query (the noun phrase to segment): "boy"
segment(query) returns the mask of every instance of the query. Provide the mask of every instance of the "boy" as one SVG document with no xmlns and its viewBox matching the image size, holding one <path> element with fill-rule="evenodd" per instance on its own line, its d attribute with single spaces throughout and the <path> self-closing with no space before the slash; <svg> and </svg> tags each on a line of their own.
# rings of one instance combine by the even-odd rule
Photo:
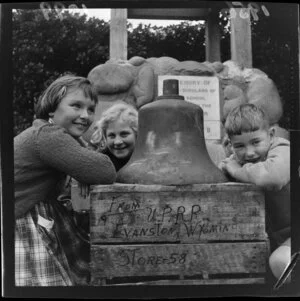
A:
<svg viewBox="0 0 300 301">
<path fill-rule="evenodd" d="M 267 231 L 270 238 L 272 251 L 277 248 L 271 255 L 269 261 L 270 267 L 275 277 L 279 278 L 284 269 L 290 260 L 291 245 L 290 234 L 290 192 L 289 188 L 290 178 L 290 144 L 288 140 L 274 136 L 274 128 L 270 126 L 268 121 L 263 111 L 254 105 L 249 103 L 238 106 L 229 113 L 225 123 L 225 130 L 230 142 L 233 152 L 231 156 L 222 161 L 219 167 L 227 174 L 234 179 L 240 182 L 252 183 L 263 188 L 265 192 L 267 219 Z"/>
</svg>

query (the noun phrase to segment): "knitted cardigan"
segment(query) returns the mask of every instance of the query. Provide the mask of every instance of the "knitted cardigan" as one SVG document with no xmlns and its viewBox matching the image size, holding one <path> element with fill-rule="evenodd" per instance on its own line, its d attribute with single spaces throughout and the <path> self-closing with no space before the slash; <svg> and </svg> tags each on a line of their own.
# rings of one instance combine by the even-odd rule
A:
<svg viewBox="0 0 300 301">
<path fill-rule="evenodd" d="M 15 218 L 21 217 L 37 203 L 41 201 L 50 201 L 56 199 L 63 189 L 67 174 L 79 182 L 87 184 L 110 184 L 114 182 L 116 178 L 116 171 L 110 159 L 105 155 L 83 147 L 78 140 L 71 136 L 64 128 L 41 119 L 36 119 L 31 127 L 27 129 L 14 138 L 14 176 L 15 198 Z"/>
</svg>

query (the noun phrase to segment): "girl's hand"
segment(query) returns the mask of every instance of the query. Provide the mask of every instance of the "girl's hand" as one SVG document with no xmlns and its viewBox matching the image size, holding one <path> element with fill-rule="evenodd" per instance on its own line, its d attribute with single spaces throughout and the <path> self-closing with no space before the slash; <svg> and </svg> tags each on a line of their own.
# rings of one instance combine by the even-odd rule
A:
<svg viewBox="0 0 300 301">
<path fill-rule="evenodd" d="M 78 181 L 78 186 L 80 190 L 80 196 L 84 198 L 85 198 L 89 197 L 90 193 L 90 186 L 87 184 L 79 183 Z"/>
</svg>

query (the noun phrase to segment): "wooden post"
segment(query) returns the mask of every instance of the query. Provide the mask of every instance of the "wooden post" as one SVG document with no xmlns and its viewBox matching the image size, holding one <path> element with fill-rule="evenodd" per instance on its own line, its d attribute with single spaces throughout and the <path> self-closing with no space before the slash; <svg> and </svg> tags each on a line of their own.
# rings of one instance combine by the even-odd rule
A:
<svg viewBox="0 0 300 301">
<path fill-rule="evenodd" d="M 3 279 L 2 288 L 6 295 L 12 294 L 15 288 L 14 285 L 14 261 L 12 260 L 12 255 L 14 251 L 14 229 L 13 231 L 15 217 L 14 216 L 14 206 L 11 201 L 14 199 L 14 188 L 11 181 L 7 179 L 13 179 L 14 175 L 13 169 L 14 163 L 13 130 L 14 126 L 13 117 L 13 96 L 12 55 L 12 4 L 6 3 L 0 3 L 0 83 L 1 99 L 0 122 L 1 173 L 1 211 L 6 213 L 1 215 L 1 230 L 3 225 L 5 225 L 5 231 L 3 231 L 3 240 L 2 244 L 3 248 L 3 263 L 2 267 L 5 272 Z"/>
<path fill-rule="evenodd" d="M 249 9 L 245 8 L 236 8 L 230 10 L 231 14 L 231 59 L 236 62 L 243 65 L 244 67 L 251 68 L 252 66 L 252 53 L 251 32 L 250 13 Z"/>
<path fill-rule="evenodd" d="M 218 21 L 219 21 L 219 16 L 218 18 L 219 11 L 217 10 L 212 10 L 209 14 L 206 21 L 205 37 L 206 41 L 206 61 L 213 62 L 217 61 L 221 61 L 220 48 L 220 33 Z"/>
<path fill-rule="evenodd" d="M 110 32 L 110 59 L 116 59 L 127 60 L 127 9 L 111 9 Z"/>
</svg>

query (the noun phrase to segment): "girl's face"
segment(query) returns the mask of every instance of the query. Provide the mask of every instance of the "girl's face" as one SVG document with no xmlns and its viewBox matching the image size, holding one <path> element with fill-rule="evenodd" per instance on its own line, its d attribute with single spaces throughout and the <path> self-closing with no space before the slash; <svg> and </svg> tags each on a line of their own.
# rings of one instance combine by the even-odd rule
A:
<svg viewBox="0 0 300 301">
<path fill-rule="evenodd" d="M 241 164 L 250 163 L 256 163 L 260 161 L 264 161 L 266 158 L 272 142 L 274 134 L 274 128 L 271 128 L 267 130 L 259 130 L 252 132 L 246 132 L 239 135 L 234 135 L 230 138 L 233 149 L 237 157 Z"/>
<path fill-rule="evenodd" d="M 136 138 L 135 132 L 133 130 L 127 123 L 121 120 L 117 120 L 110 123 L 106 130 L 106 134 L 107 146 L 109 150 L 116 158 L 120 159 L 124 159 L 130 157 L 133 152 L 135 146 Z"/>
<path fill-rule="evenodd" d="M 76 138 L 80 137 L 83 133 L 87 131 L 94 119 L 95 106 L 95 102 L 89 98 L 85 96 L 83 91 L 80 89 L 72 89 L 67 91 L 67 94 L 64 96 L 54 112 L 49 114 L 55 124 L 59 125 L 63 127 L 67 130 L 69 134 Z"/>
</svg>

